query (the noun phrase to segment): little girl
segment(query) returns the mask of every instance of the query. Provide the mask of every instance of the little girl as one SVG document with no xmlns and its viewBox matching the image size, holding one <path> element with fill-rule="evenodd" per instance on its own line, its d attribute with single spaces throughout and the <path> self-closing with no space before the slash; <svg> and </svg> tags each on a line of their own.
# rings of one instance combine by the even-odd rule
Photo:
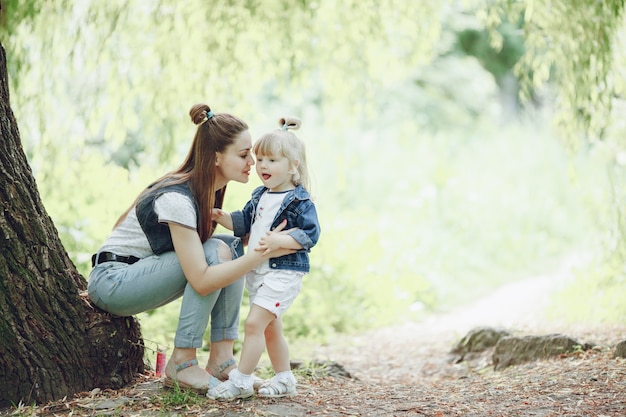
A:
<svg viewBox="0 0 626 417">
<path fill-rule="evenodd" d="M 213 216 L 218 223 L 234 232 L 234 236 L 243 237 L 249 233 L 249 251 L 267 251 L 275 248 L 294 249 L 293 253 L 277 258 L 271 258 L 246 275 L 246 287 L 249 293 L 251 307 L 245 325 L 245 334 L 239 367 L 231 371 L 228 379 L 208 391 L 207 396 L 212 399 L 227 400 L 254 396 L 255 369 L 266 347 L 276 376 L 260 385 L 257 395 L 267 397 L 282 397 L 296 394 L 296 379 L 291 371 L 288 345 L 282 331 L 282 315 L 291 306 L 301 289 L 303 276 L 309 272 L 310 266 L 308 252 L 319 240 L 320 230 L 315 206 L 310 197 L 304 143 L 289 130 L 300 128 L 301 120 L 294 118 L 284 118 L 279 121 L 281 127 L 264 135 L 255 143 L 253 150 L 256 157 L 256 172 L 264 184 L 253 191 L 251 199 L 243 209 L 229 214 L 219 209 L 214 209 Z M 285 222 L 285 230 L 292 229 L 288 234 L 281 235 L 269 232 Z"/>
</svg>

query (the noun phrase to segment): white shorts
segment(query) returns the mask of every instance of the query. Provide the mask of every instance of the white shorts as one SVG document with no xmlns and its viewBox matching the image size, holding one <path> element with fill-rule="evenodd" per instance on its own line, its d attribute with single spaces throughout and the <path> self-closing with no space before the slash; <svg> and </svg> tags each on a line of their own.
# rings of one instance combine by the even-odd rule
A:
<svg viewBox="0 0 626 417">
<path fill-rule="evenodd" d="M 255 304 L 269 311 L 279 317 L 290 307 L 301 290 L 302 286 L 302 279 L 305 273 L 296 271 L 286 270 L 268 270 L 262 273 L 252 271 L 246 275 L 246 287 L 249 293 L 250 305 Z"/>
</svg>

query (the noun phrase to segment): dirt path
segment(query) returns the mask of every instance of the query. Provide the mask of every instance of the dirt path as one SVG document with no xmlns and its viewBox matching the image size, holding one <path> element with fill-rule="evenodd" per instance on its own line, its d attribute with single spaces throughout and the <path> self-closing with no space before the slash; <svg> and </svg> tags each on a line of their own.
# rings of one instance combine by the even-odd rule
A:
<svg viewBox="0 0 626 417">
<path fill-rule="evenodd" d="M 356 380 L 333 379 L 334 387 L 324 385 L 331 393 L 312 385 L 310 396 L 327 405 L 324 415 L 397 416 L 590 416 L 601 417 L 626 415 L 626 365 L 623 360 L 612 358 L 611 346 L 626 338 L 626 326 L 571 325 L 545 320 L 544 309 L 553 293 L 573 278 L 575 270 L 585 263 L 585 259 L 575 256 L 565 260 L 555 271 L 503 286 L 476 302 L 418 323 L 409 323 L 369 332 L 360 336 L 343 338 L 332 346 L 317 348 L 317 358 L 339 362 Z M 472 329 L 485 326 L 501 327 L 524 334 L 564 333 L 581 341 L 596 343 L 598 348 L 584 353 L 531 363 L 494 372 L 488 356 L 471 364 L 450 362 L 449 350 Z M 299 398 L 307 415 L 315 414 L 305 396 Z"/>
<path fill-rule="evenodd" d="M 422 322 L 408 323 L 369 332 L 356 337 L 344 337 L 332 346 L 318 348 L 314 355 L 322 360 L 337 361 L 356 377 L 363 381 L 382 384 L 412 382 L 441 371 L 443 365 L 449 358 L 447 353 L 463 336 L 476 327 L 499 327 L 531 334 L 554 333 L 578 331 L 571 325 L 547 321 L 543 313 L 553 293 L 574 278 L 575 270 L 588 261 L 580 256 L 573 256 L 564 260 L 555 270 L 520 281 L 504 285 L 483 298 L 468 305 L 461 306 L 447 313 L 435 315 Z M 577 329 L 588 334 L 592 329 Z"/>
</svg>

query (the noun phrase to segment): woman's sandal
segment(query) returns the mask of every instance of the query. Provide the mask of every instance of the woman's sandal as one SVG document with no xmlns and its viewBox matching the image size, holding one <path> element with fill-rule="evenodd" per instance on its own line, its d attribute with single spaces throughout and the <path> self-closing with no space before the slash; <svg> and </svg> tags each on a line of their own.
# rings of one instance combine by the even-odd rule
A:
<svg viewBox="0 0 626 417">
<path fill-rule="evenodd" d="M 208 362 L 206 368 L 205 368 L 207 372 L 219 380 L 222 381 L 228 380 L 229 376 L 228 377 L 228 372 L 224 372 L 229 368 L 236 364 L 235 358 L 231 358 L 220 365 L 218 365 Z"/>
<path fill-rule="evenodd" d="M 186 383 L 178 380 L 177 375 L 180 371 L 193 366 L 198 365 L 197 359 L 193 359 L 174 366 L 173 367 L 173 362 L 168 363 L 166 370 L 171 376 L 166 376 L 163 382 L 164 387 L 169 388 L 190 389 L 198 392 L 204 394 L 211 388 L 216 387 L 220 382 L 218 379 L 211 375 L 209 376 L 209 380 L 203 383 Z"/>
<path fill-rule="evenodd" d="M 262 397 L 276 397 L 274 398 L 290 396 L 297 394 L 296 385 L 294 381 L 287 376 L 274 376 L 274 377 L 266 381 L 259 387 L 258 391 L 258 395 Z"/>
</svg>

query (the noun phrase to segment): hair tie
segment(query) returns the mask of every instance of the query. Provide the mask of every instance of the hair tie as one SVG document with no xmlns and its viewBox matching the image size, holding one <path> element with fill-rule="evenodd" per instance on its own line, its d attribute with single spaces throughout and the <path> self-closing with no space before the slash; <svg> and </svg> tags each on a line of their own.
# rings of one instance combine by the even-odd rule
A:
<svg viewBox="0 0 626 417">
<path fill-rule="evenodd" d="M 214 117 L 214 113 L 210 110 L 206 111 L 205 112 L 205 117 L 203 121 L 199 124 L 203 124 L 209 120 Z"/>
<path fill-rule="evenodd" d="M 285 122 L 282 127 L 281 130 L 283 131 L 287 131 L 288 129 L 288 124 Z"/>
</svg>

